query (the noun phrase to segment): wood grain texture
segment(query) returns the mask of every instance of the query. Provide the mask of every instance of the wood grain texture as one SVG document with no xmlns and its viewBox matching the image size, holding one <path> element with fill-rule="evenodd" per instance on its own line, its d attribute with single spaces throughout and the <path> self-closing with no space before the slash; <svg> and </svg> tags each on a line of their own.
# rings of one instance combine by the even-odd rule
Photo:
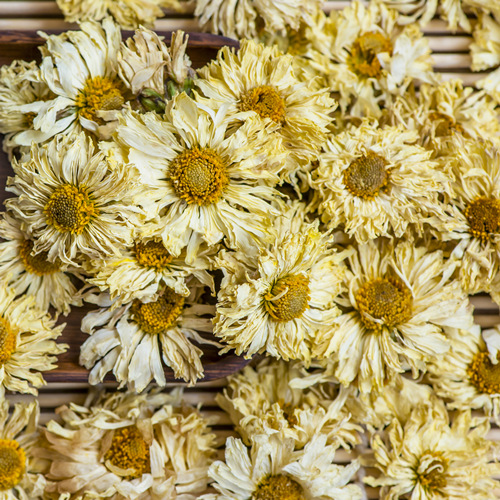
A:
<svg viewBox="0 0 500 500">
<path fill-rule="evenodd" d="M 80 346 L 89 336 L 80 330 L 81 317 L 96 306 L 85 306 L 81 308 L 74 308 L 68 317 L 61 317 L 58 322 L 67 324 L 59 341 L 67 343 L 69 347 L 67 352 L 59 356 L 57 370 L 45 373 L 45 380 L 52 382 L 86 382 L 88 377 L 88 371 L 78 364 Z M 0 65 L 9 63 L 13 60 L 18 58 L 28 60 L 39 59 L 39 52 L 37 48 L 45 40 L 35 33 L 29 32 L 4 31 L 0 33 Z M 202 66 L 216 55 L 218 49 L 226 45 L 237 48 L 239 43 L 228 38 L 201 33 L 189 33 L 188 53 L 191 58 L 194 68 Z M 230 375 L 246 365 L 249 361 L 233 354 L 219 356 L 217 348 L 210 346 L 200 346 L 204 353 L 202 360 L 205 371 L 205 380 L 215 380 Z M 0 151 L 0 203 L 12 194 L 5 192 L 6 178 L 14 173 L 6 154 Z M 165 374 L 168 382 L 179 382 L 173 375 L 171 370 L 167 367 Z M 169 43 L 172 32 L 158 32 Z M 124 37 L 130 36 L 134 33 L 125 30 Z M 105 380 L 114 380 L 111 375 Z"/>
</svg>

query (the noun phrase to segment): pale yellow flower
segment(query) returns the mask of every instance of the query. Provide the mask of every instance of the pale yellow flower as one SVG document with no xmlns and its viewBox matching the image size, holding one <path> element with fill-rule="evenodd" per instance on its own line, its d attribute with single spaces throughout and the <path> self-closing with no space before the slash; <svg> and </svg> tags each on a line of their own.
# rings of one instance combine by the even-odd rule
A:
<svg viewBox="0 0 500 500">
<path fill-rule="evenodd" d="M 255 369 L 248 366 L 240 373 L 230 377 L 227 388 L 221 394 L 217 394 L 216 399 L 219 405 L 228 413 L 239 434 L 248 445 L 253 435 L 265 433 L 278 433 L 294 439 L 296 448 L 302 448 L 319 432 L 327 436 L 327 444 L 333 443 L 348 447 L 359 443 L 361 429 L 350 421 L 350 417 L 345 408 L 348 391 L 332 384 L 325 384 L 306 389 L 292 388 L 290 382 L 296 379 L 303 379 L 304 373 L 301 363 L 288 363 L 267 358 L 259 363 Z"/>
<path fill-rule="evenodd" d="M 286 167 L 280 177 L 286 180 L 292 179 L 316 158 L 327 134 L 327 128 L 332 120 L 330 114 L 336 109 L 336 104 L 329 96 L 327 89 L 316 90 L 312 82 L 300 82 L 294 72 L 294 60 L 292 56 L 283 54 L 275 47 L 268 47 L 251 41 L 243 40 L 237 53 L 227 47 L 221 48 L 216 59 L 199 70 L 200 78 L 194 83 L 202 95 L 196 99 L 215 110 L 227 106 L 229 117 L 236 123 L 256 118 L 260 123 L 260 127 L 269 126 L 269 134 L 280 136 L 288 153 Z"/>
<path fill-rule="evenodd" d="M 359 467 L 358 461 L 354 460 L 345 466 L 334 464 L 336 446 L 326 444 L 326 435 L 318 434 L 310 440 L 302 450 L 294 451 L 294 440 L 275 434 L 270 435 L 262 434 L 254 437 L 250 451 L 239 439 L 231 438 L 226 441 L 225 462 L 217 461 L 209 467 L 209 476 L 215 481 L 212 485 L 219 493 L 203 495 L 199 500 L 264 500 L 270 498 L 332 500 L 361 500 L 362 494 L 360 487 L 354 484 L 348 484 L 353 478 Z"/>
<path fill-rule="evenodd" d="M 65 494 L 66 499 L 96 499 L 109 498 L 113 500 L 173 499 L 195 500 L 206 489 L 208 481 L 207 470 L 215 453 L 215 435 L 211 433 L 210 421 L 202 417 L 199 411 L 182 402 L 182 392 L 178 389 L 169 394 L 153 390 L 140 395 L 120 392 L 108 393 L 94 393 L 88 398 L 84 406 L 71 405 L 60 407 L 57 411 L 62 423 L 53 420 L 48 423 L 44 433 L 46 439 L 45 446 L 37 450 L 39 456 L 49 461 L 46 476 L 48 483 L 47 492 Z"/>
<path fill-rule="evenodd" d="M 201 357 L 204 352 L 191 341 L 200 344 L 215 344 L 210 335 L 202 336 L 198 332 L 212 333 L 211 317 L 214 313 L 214 306 L 202 303 L 199 298 L 203 290 L 199 287 L 193 287 L 189 298 L 178 294 L 169 288 L 164 289 L 154 301 L 144 303 L 137 299 L 124 305 L 112 307 L 112 303 L 105 294 L 96 300 L 106 307 L 88 313 L 82 320 L 82 330 L 91 335 L 81 347 L 80 363 L 90 370 L 89 381 L 92 385 L 100 383 L 108 372 L 112 371 L 120 386 L 128 385 L 130 389 L 140 392 L 153 380 L 160 386 L 166 385 L 165 366 L 173 368 L 175 378 L 181 378 L 193 385 L 204 373 Z"/>
<path fill-rule="evenodd" d="M 41 372 L 56 368 L 56 355 L 63 353 L 69 347 L 65 344 L 58 344 L 54 341 L 60 336 L 65 325 L 55 326 L 55 321 L 44 311 L 38 307 L 33 296 L 23 296 L 16 299 L 16 291 L 3 283 L 0 287 L 0 392 L 2 396 L 5 389 L 11 391 L 34 394 L 38 393 L 37 388 L 46 384 Z"/>
<path fill-rule="evenodd" d="M 132 197 L 137 194 L 137 183 L 133 181 L 137 175 L 132 168 L 121 165 L 110 166 L 103 153 L 95 150 L 92 140 L 83 134 L 68 137 L 60 135 L 48 144 L 41 146 L 33 145 L 30 159 L 25 163 L 12 162 L 16 176 L 8 180 L 8 190 L 18 196 L 7 200 L 6 205 L 22 223 L 21 227 L 33 241 L 33 253 L 47 252 L 47 259 L 55 264 L 59 260 L 68 265 L 79 265 L 87 258 L 103 258 L 110 255 L 119 255 L 120 247 L 132 243 L 132 229 L 139 224 L 140 209 L 133 205 Z"/>
<path fill-rule="evenodd" d="M 8 400 L 2 398 L 0 405 L 0 499 L 5 500 L 17 500 L 21 499 L 42 500 L 46 481 L 43 474 L 42 464 L 36 459 L 33 453 L 39 438 L 38 428 L 39 408 L 37 401 L 16 404 L 11 415 L 9 415 L 9 405 Z"/>
<path fill-rule="evenodd" d="M 327 227 L 333 229 L 341 226 L 347 234 L 362 243 L 380 236 L 403 237 L 411 227 L 421 234 L 426 221 L 432 216 L 444 217 L 444 207 L 439 198 L 442 193 L 450 193 L 450 176 L 444 167 L 438 168 L 438 164 L 430 160 L 431 152 L 417 144 L 419 136 L 416 130 L 405 130 L 402 126 L 380 128 L 376 123 L 372 124 L 365 120 L 359 127 L 351 127 L 344 132 L 331 136 L 325 145 L 317 167 L 312 171 L 310 184 L 314 190 L 313 203 Z"/>
<path fill-rule="evenodd" d="M 76 297 L 77 290 L 71 279 L 72 273 L 81 278 L 77 269 L 69 269 L 59 261 L 51 262 L 47 260 L 47 252 L 32 254 L 34 244 L 20 228 L 20 222 L 8 213 L 4 213 L 0 221 L 0 237 L 6 241 L 0 242 L 0 276 L 7 280 L 7 284 L 15 289 L 18 295 L 25 293 L 34 296 L 38 307 L 46 311 L 52 306 L 59 312 L 66 314 L 70 313 L 70 305 L 81 306 L 81 300 Z"/>
<path fill-rule="evenodd" d="M 395 244 L 380 240 L 362 245 L 348 259 L 348 269 L 345 280 L 349 292 L 340 295 L 337 301 L 346 311 L 337 319 L 337 328 L 317 337 L 313 354 L 324 359 L 326 364 L 333 363 L 335 376 L 344 385 L 354 384 L 362 392 L 379 391 L 399 373 L 411 369 L 414 378 L 421 372 L 426 372 L 426 362 L 438 360 L 453 345 L 444 327 L 470 328 L 473 323 L 472 308 L 459 282 L 452 277 L 457 262 L 444 260 L 442 251 L 429 251 L 424 247 L 417 247 L 410 238 Z"/>
<path fill-rule="evenodd" d="M 500 468 L 497 463 L 489 463 L 496 453 L 493 443 L 485 438 L 490 426 L 487 419 L 471 418 L 470 411 L 456 414 L 451 422 L 442 402 L 435 399 L 432 406 L 417 406 L 404 424 L 395 419 L 387 429 L 375 434 L 372 439 L 373 458 L 366 460 L 366 464 L 379 470 L 378 474 L 364 478 L 365 482 L 372 486 L 381 486 L 380 499 L 407 499 L 434 500 L 438 498 L 484 500 L 497 498 L 493 490 L 499 486 L 498 481 L 493 479 L 493 475 L 498 475 Z"/>
<path fill-rule="evenodd" d="M 311 347 L 318 335 L 323 335 L 335 328 L 335 319 L 342 313 L 333 300 L 341 292 L 344 273 L 343 261 L 347 252 L 338 252 L 330 243 L 331 235 L 323 233 L 318 229 L 318 220 L 312 223 L 307 222 L 304 205 L 297 203 L 289 207 L 284 214 L 274 222 L 277 235 L 269 245 L 261 247 L 256 257 L 243 252 L 220 252 L 217 263 L 224 273 L 218 297 L 217 314 L 214 320 L 214 333 L 227 344 L 224 351 L 234 348 L 238 355 L 244 353 L 247 358 L 256 353 L 266 352 L 272 356 L 286 360 L 299 359 L 308 363 L 311 358 Z"/>
<path fill-rule="evenodd" d="M 231 247 L 240 247 L 251 253 L 259 240 L 269 240 L 272 233 L 272 219 L 280 212 L 269 203 L 279 197 L 278 191 L 266 184 L 275 184 L 279 181 L 275 170 L 282 167 L 283 151 L 279 142 L 254 120 L 233 133 L 229 133 L 229 123 L 226 115 L 227 107 L 222 106 L 216 113 L 181 93 L 173 99 L 164 118 L 153 112 L 141 115 L 129 110 L 123 113 L 115 138 L 120 154 L 139 171 L 142 184 L 147 187 L 147 195 L 138 200 L 150 217 L 158 216 L 158 227 L 165 246 L 176 257 L 187 246 L 186 261 L 192 263 L 203 243 L 213 246 L 223 240 Z"/>
</svg>

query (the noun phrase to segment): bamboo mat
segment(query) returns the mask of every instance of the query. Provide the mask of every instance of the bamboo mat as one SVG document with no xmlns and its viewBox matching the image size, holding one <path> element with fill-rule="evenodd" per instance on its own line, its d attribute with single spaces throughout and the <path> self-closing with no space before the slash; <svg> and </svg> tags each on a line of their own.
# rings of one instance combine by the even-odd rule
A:
<svg viewBox="0 0 500 500">
<path fill-rule="evenodd" d="M 435 19 L 425 27 L 424 32 L 432 50 L 436 71 L 442 73 L 444 79 L 461 78 L 466 85 L 472 85 L 486 74 L 482 72 L 474 73 L 469 70 L 470 65 L 469 46 L 471 42 L 471 36 L 461 30 L 451 33 L 443 21 Z M 65 23 L 55 1 L 39 0 L 0 0 L 0 31 L 13 30 L 29 31 L 38 30 L 64 30 L 75 28 L 75 24 Z M 225 379 L 218 381 L 198 384 L 193 388 L 185 388 L 184 396 L 187 403 L 195 405 L 202 403 L 202 412 L 206 415 L 217 415 L 219 422 L 213 427 L 221 444 L 218 458 L 223 459 L 223 443 L 227 437 L 235 435 L 228 417 L 218 407 L 215 401 L 215 395 L 225 386 Z M 41 409 L 41 423 L 45 424 L 51 419 L 56 417 L 55 410 L 58 406 L 73 401 L 80 404 L 84 401 L 88 388 L 87 384 L 61 383 L 51 383 L 41 390 L 38 398 Z M 478 296 L 470 299 L 475 307 L 475 318 L 477 323 L 487 328 L 500 323 L 500 316 L 498 308 L 488 297 Z M 167 11 L 167 17 L 157 21 L 155 26 L 156 30 L 167 31 L 181 29 L 188 32 L 199 31 L 197 23 L 191 13 L 179 14 Z M 349 0 L 325 2 L 325 11 L 343 8 L 349 4 Z M 347 451 L 339 450 L 336 455 L 336 462 L 347 463 L 353 458 Z M 500 429 L 493 424 L 489 435 L 490 439 L 500 441 Z M 30 396 L 10 395 L 9 399 L 12 403 L 32 400 Z M 378 499 L 377 489 L 366 487 L 366 499 Z M 109 388 L 117 387 L 115 384 L 104 384 Z M 500 488 L 495 493 L 500 499 Z"/>
</svg>

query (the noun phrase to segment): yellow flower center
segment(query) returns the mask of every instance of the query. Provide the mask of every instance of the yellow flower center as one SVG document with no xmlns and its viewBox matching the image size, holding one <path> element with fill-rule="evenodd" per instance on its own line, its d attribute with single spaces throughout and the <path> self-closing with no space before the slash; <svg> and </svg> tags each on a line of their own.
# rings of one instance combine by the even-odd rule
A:
<svg viewBox="0 0 500 500">
<path fill-rule="evenodd" d="M 471 384 L 475 386 L 480 393 L 493 394 L 500 394 L 500 361 L 496 364 L 492 363 L 487 352 L 478 352 L 474 357 L 467 369 L 467 373 L 469 377 Z"/>
<path fill-rule="evenodd" d="M 105 462 L 121 469 L 128 470 L 126 477 L 132 479 L 140 477 L 145 473 L 150 473 L 150 449 L 139 430 L 134 426 L 130 426 L 117 429 L 114 431 L 111 445 L 104 457 Z"/>
<path fill-rule="evenodd" d="M 447 482 L 446 477 L 446 471 L 448 467 L 448 460 L 444 457 L 443 457 L 441 452 L 432 452 L 428 451 L 420 458 L 418 467 L 416 471 L 417 480 L 423 488 L 429 492 L 438 492 L 444 488 Z"/>
<path fill-rule="evenodd" d="M 0 439 L 0 491 L 6 491 L 18 485 L 22 479 L 25 473 L 26 456 L 24 450 L 20 446 L 18 442 L 14 440 Z"/>
<path fill-rule="evenodd" d="M 48 252 L 41 252 L 32 256 L 33 244 L 32 240 L 25 240 L 20 244 L 19 251 L 20 258 L 27 272 L 36 275 L 41 276 L 54 273 L 60 270 L 61 264 L 60 260 L 58 259 L 54 262 L 49 262 L 47 259 Z"/>
<path fill-rule="evenodd" d="M 306 498 L 301 485 L 287 476 L 282 474 L 268 476 L 261 481 L 252 495 L 252 500 L 305 500 Z"/>
<path fill-rule="evenodd" d="M 386 160 L 377 154 L 369 151 L 367 154 L 353 160 L 344 172 L 343 177 L 344 184 L 347 190 L 354 195 L 366 199 L 372 199 L 379 194 L 380 190 L 387 186 L 389 177 L 389 173 L 386 169 Z"/>
<path fill-rule="evenodd" d="M 271 86 L 266 85 L 256 87 L 242 95 L 240 99 L 240 110 L 245 111 L 254 111 L 263 118 L 269 118 L 275 122 L 282 124 L 285 118 L 285 102 L 276 89 Z"/>
<path fill-rule="evenodd" d="M 121 109 L 124 103 L 124 99 L 122 95 L 119 82 L 115 80 L 105 77 L 99 76 L 87 79 L 83 88 L 76 97 L 75 102 L 79 115 L 87 119 L 101 124 L 103 120 L 97 116 L 97 111 L 105 111 Z"/>
<path fill-rule="evenodd" d="M 356 294 L 356 302 L 361 315 L 361 320 L 366 328 L 380 332 L 384 326 L 391 327 L 405 322 L 412 316 L 412 296 L 410 291 L 405 284 L 396 278 L 392 277 L 385 278 L 377 278 L 370 281 L 361 286 Z"/>
<path fill-rule="evenodd" d="M 297 418 L 294 413 L 295 407 L 290 403 L 281 403 L 280 405 L 283 412 L 283 415 L 291 427 L 295 426 L 299 423 L 298 422 Z"/>
<path fill-rule="evenodd" d="M 464 131 L 462 126 L 447 115 L 439 112 L 431 112 L 429 115 L 430 122 L 434 124 L 435 128 L 435 134 L 439 137 L 443 137 L 448 136 L 455 132 L 463 133 Z"/>
<path fill-rule="evenodd" d="M 0 316 L 0 366 L 4 365 L 10 358 L 16 347 L 16 334 L 12 329 L 8 321 L 4 318 Z"/>
<path fill-rule="evenodd" d="M 382 70 L 380 62 L 376 55 L 387 52 L 391 55 L 393 49 L 391 40 L 379 32 L 367 32 L 356 39 L 351 48 L 351 53 L 347 60 L 347 62 L 351 69 L 360 76 L 379 78 L 382 76 Z"/>
<path fill-rule="evenodd" d="M 477 238 L 486 241 L 493 234 L 500 233 L 500 200 L 484 197 L 479 197 L 469 204 L 465 210 L 465 217 L 467 218 L 472 235 Z"/>
<path fill-rule="evenodd" d="M 309 278 L 301 275 L 289 275 L 278 280 L 271 289 L 264 297 L 264 305 L 266 310 L 273 319 L 280 322 L 286 322 L 301 317 L 304 312 L 308 307 L 310 297 Z"/>
<path fill-rule="evenodd" d="M 151 240 L 145 243 L 143 242 L 136 242 L 134 247 L 135 257 L 139 265 L 149 268 L 154 268 L 157 270 L 162 270 L 170 263 L 173 258 L 166 249 L 161 241 Z"/>
<path fill-rule="evenodd" d="M 141 303 L 138 299 L 134 300 L 130 309 L 133 319 L 143 331 L 149 334 L 158 334 L 167 330 L 172 327 L 179 316 L 182 312 L 185 300 L 183 296 L 177 294 L 172 290 L 167 288 L 163 295 L 153 302 Z"/>
<path fill-rule="evenodd" d="M 69 232 L 72 234 L 81 234 L 91 219 L 97 215 L 97 210 L 94 203 L 87 193 L 85 188 L 81 187 L 79 188 L 71 184 L 65 184 L 57 188 L 52 194 L 44 209 L 48 224 L 53 226 L 60 232 L 64 233 Z"/>
<path fill-rule="evenodd" d="M 186 150 L 179 154 L 175 159 L 171 161 L 169 168 L 169 177 L 178 196 L 190 204 L 195 203 L 199 205 L 207 205 L 218 201 L 229 180 L 226 167 L 221 157 L 214 150 L 207 148 L 200 148 L 196 146 L 189 150 Z"/>
</svg>

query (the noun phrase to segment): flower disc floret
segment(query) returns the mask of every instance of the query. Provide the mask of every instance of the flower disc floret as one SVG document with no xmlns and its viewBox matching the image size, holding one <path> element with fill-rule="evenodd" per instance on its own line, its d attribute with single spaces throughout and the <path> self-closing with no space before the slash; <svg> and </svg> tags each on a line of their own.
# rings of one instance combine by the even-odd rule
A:
<svg viewBox="0 0 500 500">
<path fill-rule="evenodd" d="M 175 322 L 182 312 L 185 300 L 185 298 L 168 288 L 163 295 L 153 302 L 143 303 L 137 299 L 133 301 L 130 311 L 134 320 L 144 332 L 151 334 L 158 334 L 167 330 L 173 326 Z"/>
<path fill-rule="evenodd" d="M 29 240 L 24 240 L 19 247 L 19 253 L 21 261 L 22 261 L 27 272 L 40 276 L 52 274 L 59 271 L 61 267 L 61 263 L 59 259 L 54 262 L 50 262 L 47 258 L 48 252 L 45 251 L 32 255 L 33 245 L 33 241 Z"/>
<path fill-rule="evenodd" d="M 65 184 L 58 187 L 52 194 L 44 209 L 47 220 L 47 224 L 54 226 L 58 231 L 62 233 L 81 234 L 89 223 L 97 214 L 97 210 L 94 203 L 90 198 L 85 188 L 76 186 L 71 184 Z"/>
<path fill-rule="evenodd" d="M 16 347 L 16 335 L 12 329 L 8 321 L 4 318 L 0 316 L 0 366 L 2 366 L 10 359 L 12 354 Z"/>
<path fill-rule="evenodd" d="M 367 199 L 371 199 L 378 195 L 379 191 L 388 185 L 389 173 L 386 168 L 387 162 L 384 158 L 371 151 L 366 154 L 352 161 L 343 174 L 343 181 L 346 188 L 352 195 Z"/>
<path fill-rule="evenodd" d="M 441 452 L 432 452 L 428 451 L 420 457 L 419 464 L 417 471 L 417 479 L 423 489 L 430 493 L 437 494 L 447 485 L 446 477 L 446 473 L 448 466 L 448 461 Z"/>
<path fill-rule="evenodd" d="M 26 460 L 25 452 L 20 446 L 18 442 L 14 440 L 0 439 L 0 491 L 6 491 L 18 485 L 25 474 Z"/>
<path fill-rule="evenodd" d="M 161 241 L 151 240 L 145 243 L 143 242 L 135 242 L 134 249 L 135 257 L 139 265 L 148 268 L 153 268 L 157 270 L 162 270 L 172 261 L 173 257 L 167 250 Z"/>
<path fill-rule="evenodd" d="M 117 429 L 114 431 L 111 445 L 105 456 L 105 463 L 124 470 L 133 470 L 133 472 L 128 473 L 126 477 L 130 479 L 140 478 L 144 473 L 150 473 L 150 452 L 149 447 L 137 427 L 132 426 Z M 115 472 L 114 468 L 111 472 Z"/>
<path fill-rule="evenodd" d="M 96 77 L 87 79 L 83 88 L 76 97 L 75 102 L 79 115 L 89 120 L 99 123 L 102 121 L 97 114 L 98 111 L 107 111 L 120 109 L 124 103 L 124 99 L 121 92 L 120 86 L 118 81 L 107 77 L 97 76 Z"/>
<path fill-rule="evenodd" d="M 273 319 L 280 322 L 286 322 L 301 317 L 305 310 L 307 309 L 310 298 L 309 278 L 302 275 L 289 275 L 278 280 L 271 289 L 269 293 L 265 295 L 264 305 L 266 310 Z"/>
<path fill-rule="evenodd" d="M 305 500 L 303 489 L 301 485 L 289 477 L 283 474 L 277 474 L 268 476 L 260 482 L 252 496 L 252 500 Z"/>
<path fill-rule="evenodd" d="M 361 318 L 366 328 L 377 331 L 381 331 L 383 326 L 392 327 L 404 323 L 411 318 L 412 312 L 412 295 L 410 291 L 403 282 L 396 278 L 391 276 L 384 278 L 377 278 L 369 281 L 361 286 L 356 294 L 356 303 L 361 314 Z"/>
<path fill-rule="evenodd" d="M 185 150 L 172 160 L 170 164 L 168 173 L 173 186 L 178 196 L 190 204 L 207 205 L 218 201 L 224 189 L 229 182 L 229 178 L 225 164 L 223 160 L 217 152 L 209 148 L 201 148 L 196 146 L 191 149 Z"/>
<path fill-rule="evenodd" d="M 500 362 L 493 364 L 490 359 L 488 352 L 478 352 L 474 357 L 467 369 L 467 374 L 469 375 L 470 381 L 478 390 L 479 392 L 489 394 L 500 394 Z"/>
<path fill-rule="evenodd" d="M 475 237 L 484 241 L 490 238 L 491 235 L 500 232 L 500 200 L 486 197 L 479 197 L 470 203 L 465 210 L 465 216 L 469 224 L 470 230 Z"/>
<path fill-rule="evenodd" d="M 254 111 L 262 118 L 269 118 L 275 122 L 282 124 L 285 119 L 285 101 L 274 87 L 269 85 L 265 85 L 255 87 L 242 95 L 240 101 L 240 109 L 243 111 Z"/>
<path fill-rule="evenodd" d="M 379 78 L 382 76 L 382 68 L 378 58 L 378 54 L 386 52 L 392 54 L 393 47 L 391 40 L 381 33 L 372 31 L 363 34 L 356 39 L 352 45 L 351 49 L 351 53 L 347 61 L 352 70 L 357 74 L 361 76 Z"/>
</svg>

